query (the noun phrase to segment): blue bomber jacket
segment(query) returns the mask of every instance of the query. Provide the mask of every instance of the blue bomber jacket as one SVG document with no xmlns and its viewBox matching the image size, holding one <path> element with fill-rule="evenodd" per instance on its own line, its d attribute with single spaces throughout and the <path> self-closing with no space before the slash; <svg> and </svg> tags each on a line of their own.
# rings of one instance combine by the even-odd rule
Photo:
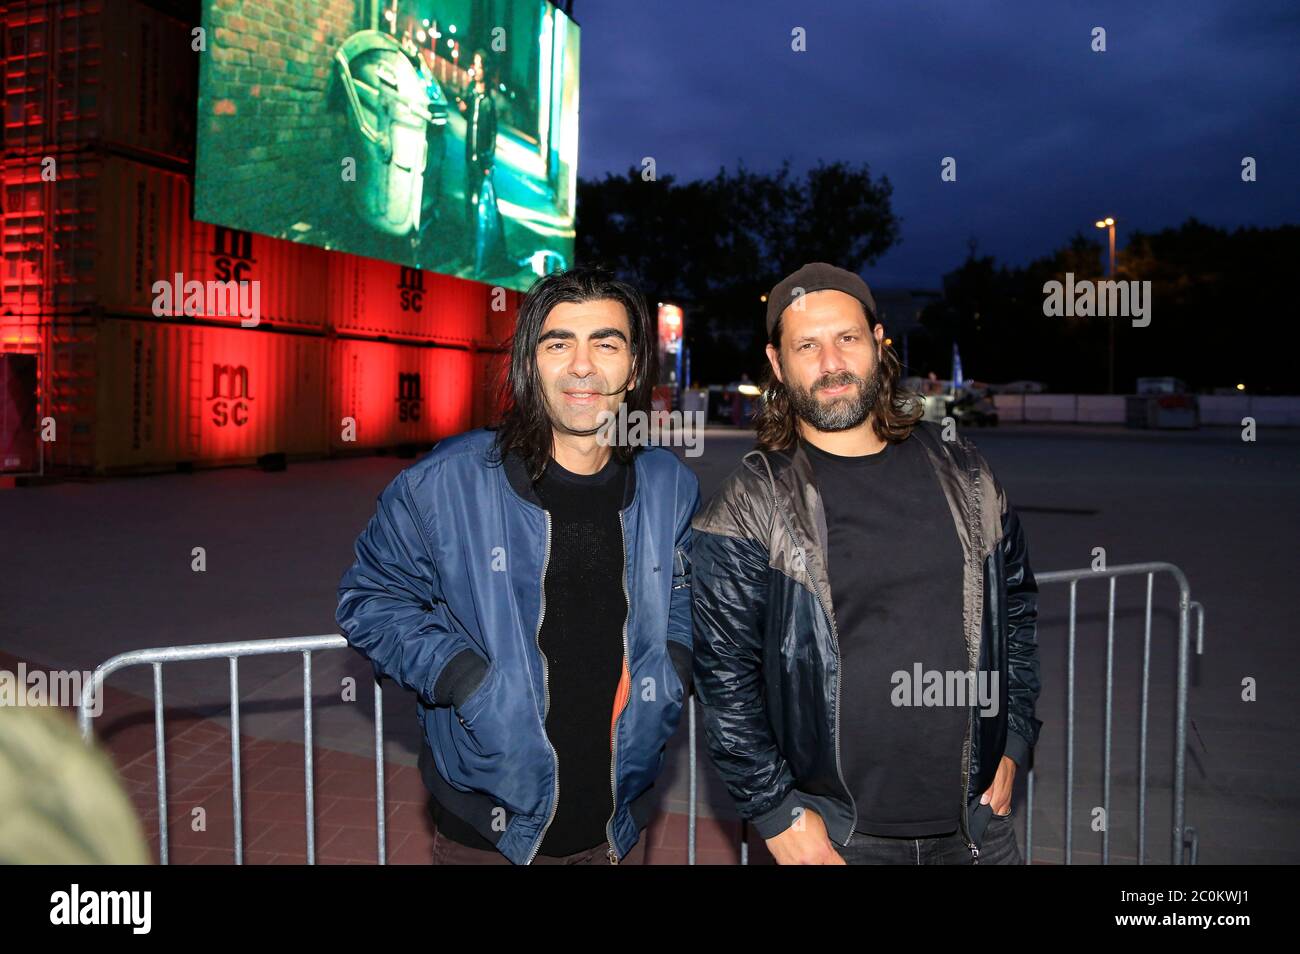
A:
<svg viewBox="0 0 1300 954">
<path fill-rule="evenodd" d="M 418 716 L 437 771 L 431 785 L 439 802 L 472 825 L 513 863 L 531 863 L 558 805 L 562 767 L 544 729 L 549 701 L 545 659 L 537 643 L 545 611 L 544 581 L 551 542 L 551 522 L 516 455 L 496 459 L 493 431 L 477 430 L 441 441 L 431 452 L 396 477 L 380 494 L 376 513 L 355 543 L 355 561 L 340 580 L 336 618 L 348 642 L 371 661 L 377 675 L 388 676 L 416 695 Z M 690 525 L 699 501 L 698 480 L 674 455 L 660 447 L 636 452 L 621 513 L 627 603 L 623 682 L 611 705 L 611 813 L 606 828 L 612 861 L 627 855 L 638 839 L 650 790 L 663 765 L 665 744 L 677 726 L 691 679 Z"/>
</svg>

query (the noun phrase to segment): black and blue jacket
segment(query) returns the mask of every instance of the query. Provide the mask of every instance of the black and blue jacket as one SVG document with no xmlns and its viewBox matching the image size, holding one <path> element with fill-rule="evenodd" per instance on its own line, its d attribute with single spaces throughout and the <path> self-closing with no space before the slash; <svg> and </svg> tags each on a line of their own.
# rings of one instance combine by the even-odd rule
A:
<svg viewBox="0 0 1300 954">
<path fill-rule="evenodd" d="M 856 826 L 857 810 L 840 771 L 840 698 L 855 688 L 841 685 L 838 635 L 827 567 L 828 537 L 825 510 L 808 456 L 799 445 L 787 452 L 751 451 L 694 520 L 693 577 L 696 694 L 701 707 L 710 754 L 739 810 L 765 839 L 786 830 L 804 807 L 822 816 L 829 838 L 846 846 Z M 969 673 L 997 677 L 1000 696 L 995 716 L 972 706 L 962 753 L 962 833 L 978 853 L 969 817 L 973 802 L 991 784 L 1003 754 L 1023 767 L 1028 763 L 1042 723 L 1034 714 L 1040 685 L 1037 645 L 1037 588 L 1021 523 L 983 456 L 967 439 L 943 440 L 938 425 L 921 421 L 907 438 L 923 445 L 950 508 L 964 555 L 962 604 Z"/>
</svg>

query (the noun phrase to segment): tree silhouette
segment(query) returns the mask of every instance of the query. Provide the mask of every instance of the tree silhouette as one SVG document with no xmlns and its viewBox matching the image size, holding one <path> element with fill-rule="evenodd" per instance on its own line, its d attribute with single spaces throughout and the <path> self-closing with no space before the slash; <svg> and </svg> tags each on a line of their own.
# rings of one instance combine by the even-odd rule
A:
<svg viewBox="0 0 1300 954">
<path fill-rule="evenodd" d="M 797 176 L 785 162 L 775 173 L 758 173 L 741 165 L 733 172 L 722 167 L 713 178 L 680 183 L 672 176 L 646 181 L 639 170 L 579 182 L 576 259 L 583 263 L 602 263 L 642 289 L 651 304 L 671 300 L 686 311 L 686 340 L 692 351 L 693 378 L 716 383 L 737 380 L 743 371 L 756 378 L 764 365 L 765 305 L 760 299 L 780 279 L 808 261 L 828 261 L 855 272 L 872 263 L 898 241 L 900 221 L 891 210 L 892 187 L 886 178 L 874 181 L 867 167 L 840 162 L 820 164 Z"/>
</svg>

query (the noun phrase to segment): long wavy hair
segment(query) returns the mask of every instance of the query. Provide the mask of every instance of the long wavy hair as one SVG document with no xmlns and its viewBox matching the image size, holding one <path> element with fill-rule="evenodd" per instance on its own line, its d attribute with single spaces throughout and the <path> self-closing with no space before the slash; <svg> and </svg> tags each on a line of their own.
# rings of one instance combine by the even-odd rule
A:
<svg viewBox="0 0 1300 954">
<path fill-rule="evenodd" d="M 494 428 L 497 463 L 512 451 L 523 458 L 532 481 L 541 478 L 553 449 L 553 428 L 537 366 L 536 348 L 547 316 L 559 304 L 613 299 L 625 308 L 630 325 L 631 372 L 637 383 L 625 392 L 624 401 L 629 412 L 650 413 L 658 368 L 655 333 L 646 300 L 636 289 L 600 266 L 581 266 L 543 276 L 533 283 L 520 305 L 514 333 L 509 344 L 510 362 L 499 388 L 502 413 Z M 611 448 L 620 461 L 629 462 L 638 448 L 616 444 Z"/>
<path fill-rule="evenodd" d="M 900 386 L 901 363 L 891 345 L 880 343 L 876 345 L 881 377 L 881 387 L 875 404 L 870 413 L 873 430 L 881 440 L 899 442 L 906 438 L 924 414 L 924 407 L 920 396 Z M 769 363 L 759 407 L 754 419 L 758 446 L 765 450 L 774 451 L 787 450 L 796 444 L 799 434 L 796 415 L 792 407 L 788 388 L 776 376 Z M 783 321 L 778 317 L 770 336 L 770 342 L 779 355 Z"/>
</svg>

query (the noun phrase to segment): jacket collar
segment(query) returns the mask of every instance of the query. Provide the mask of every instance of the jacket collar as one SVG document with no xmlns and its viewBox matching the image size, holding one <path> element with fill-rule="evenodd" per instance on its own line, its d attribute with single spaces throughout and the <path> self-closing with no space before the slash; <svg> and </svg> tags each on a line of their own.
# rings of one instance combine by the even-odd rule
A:
<svg viewBox="0 0 1300 954">
<path fill-rule="evenodd" d="M 746 455 L 746 463 L 767 485 L 769 471 L 779 519 L 785 521 L 794 537 L 795 551 L 776 557 L 775 565 L 787 567 L 786 572 L 803 581 L 816 593 L 834 627 L 833 603 L 827 562 L 829 549 L 828 531 L 824 505 L 817 489 L 812 463 L 800 443 L 796 442 L 795 446 L 779 451 L 755 450 Z M 781 541 L 784 535 L 778 535 L 775 539 Z"/>
<path fill-rule="evenodd" d="M 534 483 L 530 480 L 525 462 L 517 452 L 511 451 L 505 455 L 503 464 L 507 478 L 512 489 L 525 501 L 541 509 L 546 509 L 536 491 Z M 627 509 L 635 498 L 637 484 L 636 475 L 637 466 L 642 454 L 638 452 L 634 456 L 630 466 L 625 467 L 625 479 L 622 509 Z"/>
</svg>

